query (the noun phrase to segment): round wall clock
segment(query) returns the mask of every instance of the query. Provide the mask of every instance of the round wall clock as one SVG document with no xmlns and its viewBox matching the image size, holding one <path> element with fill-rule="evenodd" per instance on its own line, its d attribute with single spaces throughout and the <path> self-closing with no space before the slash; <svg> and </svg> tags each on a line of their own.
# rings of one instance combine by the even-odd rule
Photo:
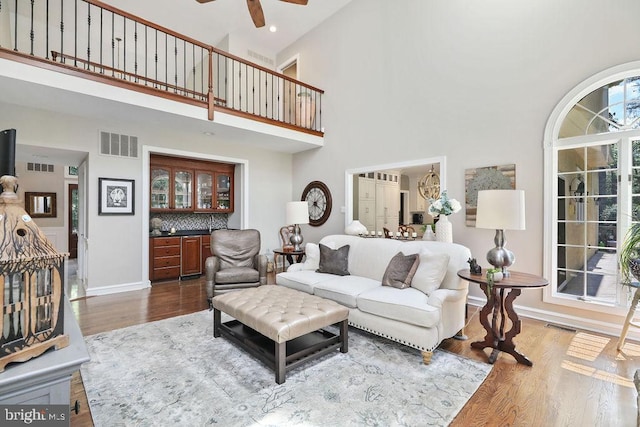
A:
<svg viewBox="0 0 640 427">
<path fill-rule="evenodd" d="M 313 226 L 320 226 L 326 222 L 331 212 L 332 206 L 332 201 L 331 194 L 327 186 L 323 183 L 319 181 L 312 181 L 304 189 L 301 200 L 307 202 L 309 206 L 309 224 Z"/>
</svg>

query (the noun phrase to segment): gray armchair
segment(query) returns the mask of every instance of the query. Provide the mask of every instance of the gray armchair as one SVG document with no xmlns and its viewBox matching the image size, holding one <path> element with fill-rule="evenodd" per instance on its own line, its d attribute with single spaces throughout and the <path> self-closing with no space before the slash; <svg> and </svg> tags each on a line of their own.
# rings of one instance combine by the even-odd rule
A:
<svg viewBox="0 0 640 427">
<path fill-rule="evenodd" d="M 211 247 L 212 256 L 206 259 L 205 266 L 207 296 L 209 300 L 215 296 L 230 291 L 263 285 L 267 284 L 267 256 L 259 254 L 261 243 L 259 230 L 252 229 L 246 230 L 216 230 L 211 233 Z"/>
</svg>

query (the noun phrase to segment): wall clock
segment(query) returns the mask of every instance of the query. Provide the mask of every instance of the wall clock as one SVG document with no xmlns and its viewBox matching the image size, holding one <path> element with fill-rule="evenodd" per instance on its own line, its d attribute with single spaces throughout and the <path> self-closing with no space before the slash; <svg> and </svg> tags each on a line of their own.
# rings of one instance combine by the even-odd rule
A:
<svg viewBox="0 0 640 427">
<path fill-rule="evenodd" d="M 312 181 L 304 189 L 301 200 L 307 202 L 309 206 L 309 224 L 313 226 L 320 226 L 326 222 L 331 212 L 332 206 L 332 201 L 331 194 L 327 186 L 323 183 L 319 181 Z"/>
</svg>

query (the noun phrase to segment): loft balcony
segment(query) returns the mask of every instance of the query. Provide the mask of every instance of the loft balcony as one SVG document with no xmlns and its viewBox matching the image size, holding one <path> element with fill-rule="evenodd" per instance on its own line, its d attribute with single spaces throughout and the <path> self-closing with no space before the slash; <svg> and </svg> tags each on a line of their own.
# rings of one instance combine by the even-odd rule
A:
<svg viewBox="0 0 640 427">
<path fill-rule="evenodd" d="M 0 88 L 5 102 L 28 103 L 39 108 L 55 108 L 55 103 L 71 99 L 79 106 L 86 105 L 88 96 L 94 104 L 110 110 L 151 109 L 163 114 L 181 117 L 191 124 L 196 120 L 204 131 L 227 133 L 231 129 L 245 141 L 248 134 L 258 135 L 267 148 L 290 152 L 302 151 L 323 146 L 322 99 L 324 91 L 233 55 L 95 0 L 62 0 L 0 1 Z M 80 106 L 77 112 L 86 113 Z"/>
</svg>

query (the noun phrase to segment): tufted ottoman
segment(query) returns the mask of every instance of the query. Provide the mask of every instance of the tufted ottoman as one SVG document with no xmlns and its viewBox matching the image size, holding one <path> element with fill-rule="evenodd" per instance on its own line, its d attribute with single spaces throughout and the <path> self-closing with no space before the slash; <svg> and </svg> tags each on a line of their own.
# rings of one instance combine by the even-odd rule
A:
<svg viewBox="0 0 640 427">
<path fill-rule="evenodd" d="M 223 335 L 275 370 L 276 383 L 284 384 L 286 371 L 294 368 L 307 361 L 320 357 L 339 348 L 342 353 L 348 352 L 348 309 L 333 301 L 285 287 L 272 285 L 265 285 L 255 288 L 250 288 L 219 295 L 212 299 L 214 311 L 214 338 Z M 340 323 L 340 334 L 336 335 L 321 328 Z M 236 319 L 223 324 L 220 319 L 222 311 Z"/>
</svg>

